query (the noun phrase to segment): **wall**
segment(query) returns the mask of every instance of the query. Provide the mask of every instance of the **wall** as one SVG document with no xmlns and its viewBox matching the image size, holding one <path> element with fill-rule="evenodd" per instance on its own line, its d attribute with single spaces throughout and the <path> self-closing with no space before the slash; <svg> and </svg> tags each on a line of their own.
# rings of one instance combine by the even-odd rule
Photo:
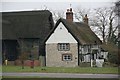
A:
<svg viewBox="0 0 120 80">
<path fill-rule="evenodd" d="M 53 43 L 55 44 L 46 44 L 46 66 L 49 67 L 73 67 L 78 66 L 78 48 L 76 43 L 70 43 L 70 51 L 58 51 L 57 47 L 57 43 Z M 72 54 L 72 61 L 62 61 L 62 54 Z"/>
<path fill-rule="evenodd" d="M 17 59 L 18 55 L 19 55 L 17 50 L 18 44 L 16 40 L 3 40 L 2 43 L 2 57 L 3 61 L 6 59 L 10 60 L 8 61 L 13 61 Z"/>
<path fill-rule="evenodd" d="M 17 66 L 21 66 L 22 65 L 21 60 L 16 60 L 14 61 L 8 61 L 8 65 Z M 24 60 L 24 66 L 31 66 L 31 60 Z M 38 60 L 34 60 L 34 66 L 41 66 L 41 62 Z M 6 62 L 2 63 L 5 64 L 5 63 Z"/>
<path fill-rule="evenodd" d="M 64 26 L 61 22 L 55 30 L 54 33 L 52 33 L 48 40 L 47 39 L 46 44 L 55 43 L 77 43 L 77 42 L 71 34 L 72 33 L 69 33 L 65 26 Z"/>
<path fill-rule="evenodd" d="M 55 30 L 51 35 L 47 41 L 46 42 L 46 66 L 51 67 L 73 67 L 78 66 L 78 46 L 77 42 L 78 43 L 75 39 L 71 34 L 72 33 L 69 33 L 66 27 L 61 23 L 60 23 Z M 70 50 L 68 51 L 58 51 L 57 47 L 58 43 L 69 43 L 70 45 Z M 62 61 L 62 54 L 72 54 L 72 61 Z"/>
<path fill-rule="evenodd" d="M 79 54 L 80 57 L 81 58 L 85 58 L 81 60 L 81 59 L 80 60 L 80 62 L 90 62 L 91 56 L 90 56 L 93 52 L 93 50 L 97 50 L 99 51 L 95 54 L 94 55 L 94 59 L 98 58 L 98 57 L 100 54 L 100 46 L 98 45 L 80 45 L 79 48 L 79 52 L 80 56 Z"/>
</svg>

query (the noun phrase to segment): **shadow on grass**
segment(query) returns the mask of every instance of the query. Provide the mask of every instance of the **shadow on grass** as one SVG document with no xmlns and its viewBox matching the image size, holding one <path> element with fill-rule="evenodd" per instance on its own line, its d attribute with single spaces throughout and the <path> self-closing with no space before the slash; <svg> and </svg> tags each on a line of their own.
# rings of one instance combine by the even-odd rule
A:
<svg viewBox="0 0 120 80">
<path fill-rule="evenodd" d="M 107 78 L 107 79 L 100 78 L 96 79 L 98 78 L 91 79 L 93 78 L 4 78 L 1 80 L 118 80 L 120 79 L 116 79 L 112 78 L 112 79 Z"/>
</svg>

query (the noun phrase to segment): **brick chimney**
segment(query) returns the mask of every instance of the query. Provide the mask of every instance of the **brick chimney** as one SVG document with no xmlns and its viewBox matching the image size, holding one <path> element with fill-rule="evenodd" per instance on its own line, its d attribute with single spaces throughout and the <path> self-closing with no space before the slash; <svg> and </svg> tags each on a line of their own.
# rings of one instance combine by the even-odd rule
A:
<svg viewBox="0 0 120 80">
<path fill-rule="evenodd" d="M 72 8 L 68 9 L 67 8 L 66 16 L 66 20 L 72 22 L 73 22 L 73 15 Z"/>
<path fill-rule="evenodd" d="M 84 23 L 88 24 L 88 20 L 87 13 L 83 19 Z"/>
</svg>

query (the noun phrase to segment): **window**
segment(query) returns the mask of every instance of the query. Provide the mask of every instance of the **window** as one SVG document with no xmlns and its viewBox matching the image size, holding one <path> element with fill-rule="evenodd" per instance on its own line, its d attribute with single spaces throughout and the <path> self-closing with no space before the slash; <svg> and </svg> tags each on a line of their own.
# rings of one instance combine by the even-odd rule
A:
<svg viewBox="0 0 120 80">
<path fill-rule="evenodd" d="M 83 48 L 84 52 L 84 53 L 88 53 L 88 49 L 89 47 L 88 46 L 84 46 L 84 50 Z"/>
<path fill-rule="evenodd" d="M 71 61 L 72 59 L 72 55 L 70 54 L 63 54 L 62 56 L 62 60 L 65 61 Z"/>
<path fill-rule="evenodd" d="M 68 43 L 58 43 L 58 50 L 61 51 L 69 51 L 70 49 L 70 44 Z"/>
</svg>

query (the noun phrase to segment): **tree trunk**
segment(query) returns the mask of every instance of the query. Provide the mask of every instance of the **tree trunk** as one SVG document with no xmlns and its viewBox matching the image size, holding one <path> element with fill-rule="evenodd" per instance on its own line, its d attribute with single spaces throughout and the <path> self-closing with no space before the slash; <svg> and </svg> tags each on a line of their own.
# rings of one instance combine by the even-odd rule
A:
<svg viewBox="0 0 120 80">
<path fill-rule="evenodd" d="M 109 27 L 108 40 L 108 41 L 112 41 L 111 40 L 113 36 L 112 34 L 114 34 L 112 30 L 113 30 L 112 27 L 112 20 L 110 20 Z"/>
<path fill-rule="evenodd" d="M 105 25 L 104 24 L 102 25 L 103 27 L 102 33 L 103 43 L 107 42 L 105 40 Z"/>
<path fill-rule="evenodd" d="M 22 65 L 22 69 L 24 69 L 24 61 L 23 60 L 21 61 Z"/>
</svg>

